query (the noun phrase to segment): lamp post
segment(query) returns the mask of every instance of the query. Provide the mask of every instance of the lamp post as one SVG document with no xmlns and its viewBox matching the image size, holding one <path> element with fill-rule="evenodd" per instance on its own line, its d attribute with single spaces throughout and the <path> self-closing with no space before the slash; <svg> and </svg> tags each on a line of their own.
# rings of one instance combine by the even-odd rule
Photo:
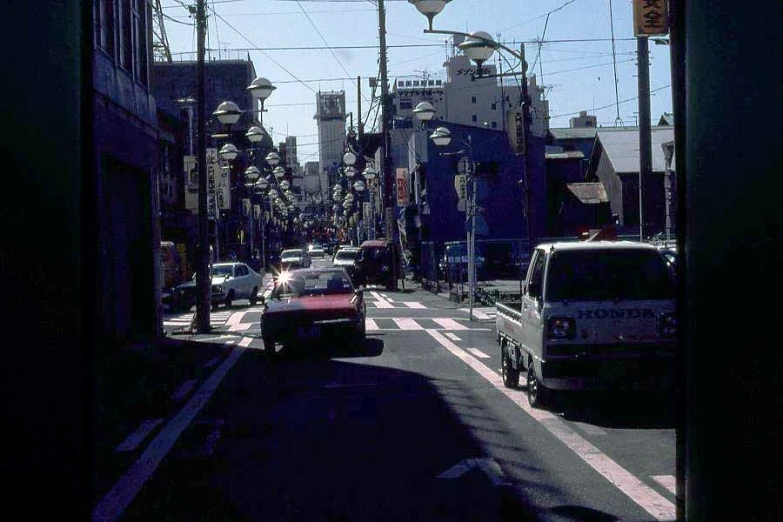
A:
<svg viewBox="0 0 783 522">
<path fill-rule="evenodd" d="M 470 79 L 495 77 L 482 73 L 482 65 L 491 57 L 495 50 L 506 52 L 519 61 L 521 66 L 521 72 L 512 72 L 495 76 L 512 76 L 521 75 L 522 104 L 516 126 L 511 130 L 516 140 L 516 152 L 523 155 L 524 163 L 524 174 L 520 183 L 523 187 L 524 195 L 523 201 L 529 248 L 535 246 L 530 222 L 531 208 L 530 204 L 531 194 L 529 179 L 530 165 L 529 167 L 530 103 L 526 73 L 528 65 L 525 59 L 525 51 L 524 44 L 520 44 L 519 52 L 493 40 L 487 32 L 481 31 L 470 33 L 446 30 L 436 30 L 432 28 L 433 18 L 452 0 L 407 0 L 412 4 L 423 14 L 427 17 L 430 27 L 422 32 L 432 34 L 462 35 L 466 39 L 458 46 L 469 59 L 477 64 L 479 73 Z"/>
<path fill-rule="evenodd" d="M 368 239 L 375 239 L 375 211 L 374 194 L 376 183 L 377 172 L 372 165 L 368 165 L 363 172 L 363 176 L 365 180 L 369 195 L 369 202 L 371 211 L 370 214 L 370 218 L 368 226 Z"/>
</svg>

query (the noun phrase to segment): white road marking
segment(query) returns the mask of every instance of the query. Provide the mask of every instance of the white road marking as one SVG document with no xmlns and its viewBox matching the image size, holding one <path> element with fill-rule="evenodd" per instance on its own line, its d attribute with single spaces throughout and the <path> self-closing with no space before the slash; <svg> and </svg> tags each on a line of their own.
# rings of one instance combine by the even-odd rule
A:
<svg viewBox="0 0 783 522">
<path fill-rule="evenodd" d="M 384 296 L 386 300 L 390 303 L 394 303 L 395 301 L 394 299 L 386 297 L 387 296 Z"/>
<path fill-rule="evenodd" d="M 664 487 L 672 494 L 676 495 L 676 480 L 675 476 L 669 475 L 658 475 L 650 477 Z"/>
<path fill-rule="evenodd" d="M 197 379 L 192 379 L 185 381 L 175 393 L 171 395 L 171 399 L 176 400 L 181 400 L 185 398 L 190 392 L 196 384 L 198 382 Z"/>
<path fill-rule="evenodd" d="M 143 485 L 152 475 L 181 434 L 208 401 L 230 369 L 234 366 L 244 352 L 242 344 L 246 339 L 249 343 L 253 338 L 243 338 L 242 342 L 236 347 L 224 361 L 207 379 L 183 408 L 150 443 L 139 458 L 128 471 L 97 504 L 93 511 L 93 520 L 103 522 L 116 521 L 133 500 Z"/>
<path fill-rule="evenodd" d="M 162 419 L 151 419 L 145 421 L 138 429 L 124 440 L 115 450 L 117 452 L 132 451 L 164 420 Z"/>
<path fill-rule="evenodd" d="M 243 347 L 248 347 L 254 339 L 251 337 L 244 337 L 239 341 L 238 346 Z"/>
<path fill-rule="evenodd" d="M 215 356 L 204 364 L 202 368 L 207 368 L 211 367 L 215 365 L 220 361 L 220 357 L 216 356 Z M 224 344 L 228 344 L 230 342 L 234 342 L 229 340 Z"/>
<path fill-rule="evenodd" d="M 423 303 L 417 302 L 404 302 L 406 303 L 402 303 L 409 308 L 414 309 L 426 309 L 427 307 L 422 304 Z"/>
<path fill-rule="evenodd" d="M 427 333 L 445 348 L 472 368 L 526 413 L 536 420 L 601 475 L 657 520 L 664 521 L 676 520 L 675 505 L 622 467 L 577 433 L 555 415 L 547 411 L 532 408 L 522 394 L 503 386 L 501 377 L 479 361 L 457 346 L 436 330 L 427 330 Z"/>
<path fill-rule="evenodd" d="M 371 291 L 370 293 L 377 301 L 375 304 L 377 308 L 393 308 L 395 307 L 382 296 L 382 295 L 375 291 Z"/>
<path fill-rule="evenodd" d="M 394 319 L 394 321 L 401 330 L 423 330 L 424 328 L 418 323 L 414 319 L 408 318 L 401 318 L 399 319 Z"/>
<path fill-rule="evenodd" d="M 440 325 L 445 329 L 450 330 L 468 330 L 469 328 L 463 325 L 452 319 L 448 318 L 433 318 L 432 320 Z"/>
<path fill-rule="evenodd" d="M 502 470 L 496 461 L 491 458 L 470 458 L 463 460 L 437 476 L 440 479 L 453 479 L 458 478 L 475 467 L 477 467 L 489 477 L 494 486 L 509 485 Z"/>
<path fill-rule="evenodd" d="M 232 340 L 228 340 L 224 343 L 227 345 L 232 345 L 236 343 L 236 340 L 234 339 L 230 339 Z"/>
<path fill-rule="evenodd" d="M 467 348 L 467 350 L 474 354 L 476 357 L 484 359 L 491 358 L 491 356 L 487 354 L 476 348 Z"/>
<path fill-rule="evenodd" d="M 599 427 L 579 422 L 573 422 L 573 424 L 577 426 L 580 430 L 586 433 L 587 435 L 596 436 L 606 435 L 607 433 L 606 431 Z"/>
<path fill-rule="evenodd" d="M 253 324 L 254 323 L 241 323 L 239 324 L 235 324 L 231 325 L 228 329 L 228 331 L 245 331 L 251 328 Z"/>
<path fill-rule="evenodd" d="M 379 329 L 377 324 L 375 320 L 367 318 L 365 320 L 365 329 L 368 331 L 372 331 L 377 330 Z"/>
<path fill-rule="evenodd" d="M 247 312 L 247 310 L 244 311 L 236 312 L 231 315 L 226 322 L 227 325 L 234 325 L 238 324 L 242 322 L 242 319 Z"/>
<path fill-rule="evenodd" d="M 495 316 L 491 316 L 486 313 L 481 311 L 474 308 L 473 310 L 473 314 L 476 318 L 484 320 L 493 319 L 494 317 Z M 461 308 L 460 311 L 470 312 L 470 308 Z"/>
<path fill-rule="evenodd" d="M 455 341 L 461 341 L 461 338 L 456 335 L 456 334 L 449 332 L 448 332 L 444 334 L 446 335 L 446 336 Z"/>
</svg>

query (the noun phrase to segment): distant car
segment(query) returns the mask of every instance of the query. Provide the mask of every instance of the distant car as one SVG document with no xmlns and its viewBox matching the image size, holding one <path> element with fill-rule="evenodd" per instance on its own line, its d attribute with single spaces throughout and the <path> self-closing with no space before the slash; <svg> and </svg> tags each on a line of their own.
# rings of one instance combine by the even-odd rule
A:
<svg viewBox="0 0 783 522">
<path fill-rule="evenodd" d="M 320 258 L 320 259 L 324 258 L 325 254 L 325 252 L 323 248 L 319 247 L 312 247 L 311 249 L 310 247 L 308 254 L 309 254 L 311 258 Z"/>
<path fill-rule="evenodd" d="M 311 259 L 305 249 L 298 248 L 296 249 L 287 249 L 282 251 L 280 258 L 280 271 L 302 268 L 309 268 L 311 265 Z"/>
<path fill-rule="evenodd" d="M 312 268 L 293 270 L 280 275 L 269 298 L 264 300 L 260 324 L 264 348 L 270 355 L 276 352 L 276 345 L 281 343 L 283 351 L 290 351 L 294 345 L 316 344 L 322 346 L 345 340 L 360 348 L 365 338 L 366 307 L 362 291 L 356 289 L 346 271 L 341 268 Z"/>
<path fill-rule="evenodd" d="M 356 269 L 355 262 L 359 251 L 359 247 L 346 247 L 339 250 L 334 257 L 333 266 L 336 267 L 344 268 L 353 281 L 355 281 Z"/>
<path fill-rule="evenodd" d="M 220 303 L 230 306 L 234 300 L 243 299 L 249 300 L 251 305 L 256 305 L 258 298 L 258 291 L 262 286 L 262 276 L 243 262 L 227 262 L 225 263 L 217 263 L 211 266 L 211 305 L 216 308 Z M 190 281 L 179 285 L 175 289 L 175 300 L 179 309 L 189 309 L 197 303 L 196 291 L 196 273 Z"/>
<path fill-rule="evenodd" d="M 339 244 L 334 247 L 334 250 L 332 256 L 332 257 L 333 262 L 335 258 L 338 251 L 345 248 L 356 248 L 349 244 Z"/>
</svg>

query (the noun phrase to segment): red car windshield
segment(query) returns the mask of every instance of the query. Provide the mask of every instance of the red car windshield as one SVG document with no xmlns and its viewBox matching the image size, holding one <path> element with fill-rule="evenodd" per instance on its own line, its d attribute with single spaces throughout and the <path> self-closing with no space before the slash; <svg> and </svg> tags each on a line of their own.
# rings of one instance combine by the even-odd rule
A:
<svg viewBox="0 0 783 522">
<path fill-rule="evenodd" d="M 273 297 L 295 297 L 325 295 L 349 294 L 354 292 L 354 288 L 349 278 L 341 271 L 312 271 L 304 270 L 290 272 L 281 274 L 276 283 L 273 293 Z"/>
</svg>

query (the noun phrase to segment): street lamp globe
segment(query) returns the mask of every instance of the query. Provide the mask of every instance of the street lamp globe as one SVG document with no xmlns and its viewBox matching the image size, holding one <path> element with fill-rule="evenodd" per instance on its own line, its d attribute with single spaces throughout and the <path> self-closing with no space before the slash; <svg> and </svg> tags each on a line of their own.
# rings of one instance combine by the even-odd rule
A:
<svg viewBox="0 0 783 522">
<path fill-rule="evenodd" d="M 220 103 L 217 109 L 212 114 L 217 118 L 222 125 L 234 125 L 239 119 L 242 112 L 237 105 L 237 104 L 231 101 L 225 101 Z"/>
<path fill-rule="evenodd" d="M 344 172 L 346 177 L 350 179 L 354 177 L 355 175 L 355 171 L 354 167 L 350 166 L 346 167 Z"/>
<path fill-rule="evenodd" d="M 344 154 L 342 158 L 342 162 L 347 166 L 350 167 L 354 165 L 356 161 L 356 155 L 352 152 L 349 151 Z"/>
<path fill-rule="evenodd" d="M 280 182 L 280 188 L 285 192 L 287 191 L 290 185 L 290 183 L 286 180 L 284 180 Z"/>
<path fill-rule="evenodd" d="M 266 134 L 262 127 L 257 126 L 253 126 L 248 129 L 245 135 L 250 142 L 254 144 L 261 142 L 264 138 Z"/>
<path fill-rule="evenodd" d="M 427 17 L 429 24 L 429 29 L 432 30 L 432 25 L 434 17 L 441 12 L 447 3 L 452 0 L 407 0 L 417 8 L 417 10 Z"/>
<path fill-rule="evenodd" d="M 245 170 L 244 175 L 248 182 L 252 184 L 256 182 L 261 176 L 261 172 L 258 168 L 254 166 L 250 166 Z"/>
<path fill-rule="evenodd" d="M 354 183 L 353 188 L 358 192 L 363 192 L 365 188 L 365 183 L 360 180 L 359 180 Z"/>
<path fill-rule="evenodd" d="M 269 97 L 276 88 L 268 79 L 260 77 L 256 77 L 247 88 L 253 96 L 261 100 L 263 106 L 263 101 Z"/>
<path fill-rule="evenodd" d="M 473 33 L 462 42 L 458 46 L 469 59 L 477 64 L 480 70 L 483 63 L 489 59 L 494 52 L 496 46 L 491 36 L 486 31 L 478 31 Z"/>
<path fill-rule="evenodd" d="M 231 143 L 227 143 L 220 149 L 219 154 L 224 160 L 229 161 L 233 161 L 237 156 L 239 152 L 237 148 Z"/>
<path fill-rule="evenodd" d="M 274 167 L 278 165 L 280 161 L 280 157 L 279 156 L 276 152 L 272 151 L 266 155 L 265 160 L 269 166 Z"/>
<path fill-rule="evenodd" d="M 278 181 L 285 175 L 285 170 L 283 167 L 277 166 L 273 171 L 274 176 L 276 177 Z"/>
<path fill-rule="evenodd" d="M 420 120 L 424 122 L 429 121 L 433 119 L 436 113 L 436 109 L 429 101 L 423 101 L 418 104 L 412 111 L 416 117 Z"/>
<path fill-rule="evenodd" d="M 370 181 L 376 178 L 377 175 L 377 171 L 370 165 L 364 170 L 363 175 L 366 180 Z"/>
<path fill-rule="evenodd" d="M 448 145 L 451 141 L 451 134 L 449 130 L 445 127 L 437 127 L 429 137 L 437 146 L 444 147 Z"/>
</svg>

